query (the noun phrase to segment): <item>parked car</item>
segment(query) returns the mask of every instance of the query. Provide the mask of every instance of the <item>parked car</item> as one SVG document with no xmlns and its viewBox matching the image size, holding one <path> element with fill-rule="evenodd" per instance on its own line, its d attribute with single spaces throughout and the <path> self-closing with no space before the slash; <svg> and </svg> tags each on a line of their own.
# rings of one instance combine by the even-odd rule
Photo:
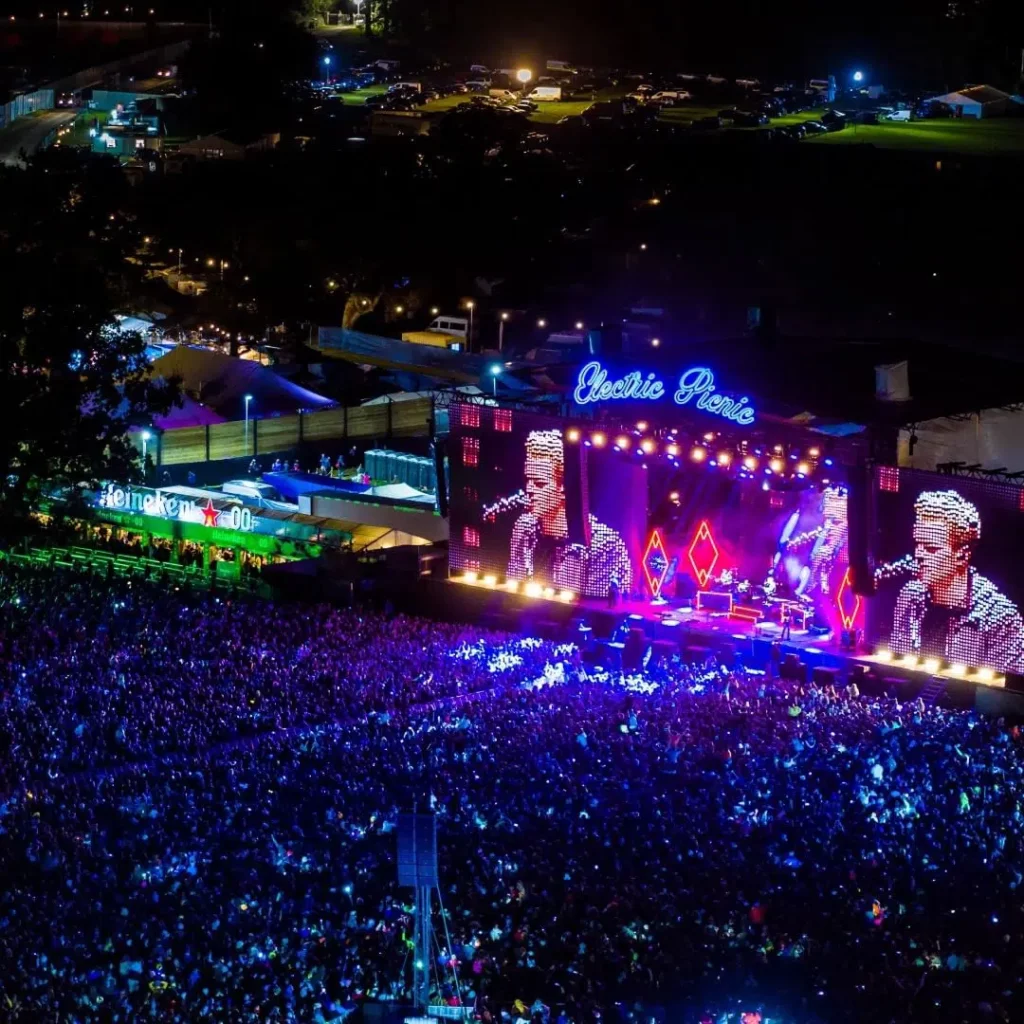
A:
<svg viewBox="0 0 1024 1024">
<path fill-rule="evenodd" d="M 819 121 L 809 120 L 801 123 L 806 135 L 820 134 L 824 134 L 828 132 L 828 128 Z"/>
<path fill-rule="evenodd" d="M 765 114 L 739 110 L 734 113 L 733 122 L 737 127 L 752 128 L 760 127 L 769 123 L 769 118 Z"/>
<path fill-rule="evenodd" d="M 561 87 L 555 86 L 538 86 L 532 90 L 527 98 L 535 102 L 553 102 L 562 100 L 562 91 Z"/>
<path fill-rule="evenodd" d="M 879 119 L 890 122 L 909 122 L 911 119 L 911 111 L 908 109 L 894 109 L 883 112 L 880 112 Z"/>
<path fill-rule="evenodd" d="M 842 130 L 846 127 L 847 121 L 846 116 L 842 113 L 833 109 L 829 109 L 821 116 L 821 123 L 831 132 Z"/>
<path fill-rule="evenodd" d="M 486 92 L 491 86 L 491 78 L 475 78 L 469 80 L 465 83 L 469 91 L 480 92 Z"/>
<path fill-rule="evenodd" d="M 647 101 L 655 105 L 667 107 L 672 107 L 684 102 L 692 99 L 692 95 L 689 91 L 683 90 L 662 90 L 652 94 Z"/>
<path fill-rule="evenodd" d="M 539 109 L 539 104 L 529 99 L 522 99 L 516 102 L 515 107 L 527 113 L 531 113 Z"/>
<path fill-rule="evenodd" d="M 647 84 L 641 84 L 635 88 L 632 92 L 627 96 L 639 103 L 647 102 L 656 92 L 654 86 Z"/>
<path fill-rule="evenodd" d="M 707 130 L 718 129 L 724 126 L 722 118 L 716 115 L 701 117 L 691 123 L 691 129 L 698 130 Z"/>
</svg>

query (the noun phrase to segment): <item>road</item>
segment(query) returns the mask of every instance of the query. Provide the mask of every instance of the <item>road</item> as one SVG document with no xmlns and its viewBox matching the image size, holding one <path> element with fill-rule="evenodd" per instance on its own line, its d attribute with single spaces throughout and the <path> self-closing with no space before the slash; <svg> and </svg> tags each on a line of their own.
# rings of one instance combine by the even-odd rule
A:
<svg viewBox="0 0 1024 1024">
<path fill-rule="evenodd" d="M 0 132 L 0 164 L 11 166 L 22 166 L 21 150 L 30 155 L 41 147 L 49 134 L 61 125 L 73 121 L 76 115 L 75 110 L 55 110 L 17 119 L 8 127 Z"/>
</svg>

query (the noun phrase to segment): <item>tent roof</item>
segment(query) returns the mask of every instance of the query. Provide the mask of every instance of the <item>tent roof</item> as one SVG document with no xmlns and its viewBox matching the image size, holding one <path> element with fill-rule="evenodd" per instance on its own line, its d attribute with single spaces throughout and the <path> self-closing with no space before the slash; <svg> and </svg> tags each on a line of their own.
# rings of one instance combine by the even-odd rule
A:
<svg viewBox="0 0 1024 1024">
<path fill-rule="evenodd" d="M 221 420 L 241 419 L 244 415 L 245 395 L 253 395 L 249 414 L 257 418 L 294 413 L 299 410 L 319 409 L 335 405 L 334 401 L 291 382 L 269 369 L 251 360 L 244 360 L 197 347 L 180 345 L 153 362 L 151 371 L 154 377 L 180 377 L 184 393 Z"/>
<path fill-rule="evenodd" d="M 988 85 L 977 85 L 962 88 L 940 96 L 932 97 L 932 102 L 943 102 L 948 104 L 965 101 L 982 104 L 1004 101 L 1010 99 L 1010 95 Z"/>
</svg>

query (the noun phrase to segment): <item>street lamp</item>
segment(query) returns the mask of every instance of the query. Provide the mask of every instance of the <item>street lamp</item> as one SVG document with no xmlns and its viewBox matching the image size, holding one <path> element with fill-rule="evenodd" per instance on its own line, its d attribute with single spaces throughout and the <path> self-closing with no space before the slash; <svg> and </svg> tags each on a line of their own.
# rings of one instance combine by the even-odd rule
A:
<svg viewBox="0 0 1024 1024">
<path fill-rule="evenodd" d="M 503 337 L 504 327 L 509 318 L 508 312 L 503 312 L 500 314 L 499 325 L 499 352 L 503 351 Z"/>
<path fill-rule="evenodd" d="M 853 80 L 858 83 L 862 81 L 864 76 L 862 71 L 858 70 L 853 73 Z"/>
<path fill-rule="evenodd" d="M 246 454 L 248 454 L 249 412 L 249 407 L 250 403 L 253 399 L 253 395 L 249 394 L 244 395 L 245 411 L 245 442 Z"/>
<path fill-rule="evenodd" d="M 584 325 L 582 321 L 576 321 L 575 326 L 576 331 L 581 331 L 584 329 Z"/>
<path fill-rule="evenodd" d="M 501 364 L 493 364 L 490 368 L 490 373 L 492 376 L 493 393 L 496 398 L 496 385 L 498 376 L 502 373 L 502 368 Z"/>
<path fill-rule="evenodd" d="M 527 85 L 532 78 L 532 71 L 527 68 L 519 68 L 516 73 L 516 77 L 521 85 L 523 93 L 525 94 Z"/>
<path fill-rule="evenodd" d="M 543 319 L 538 319 L 537 324 L 538 329 L 544 329 L 547 325 L 547 320 Z"/>
<path fill-rule="evenodd" d="M 149 430 L 143 430 L 141 434 L 142 446 L 142 452 L 143 472 L 144 480 L 146 475 L 147 465 L 148 441 L 151 439 L 152 435 Z"/>
<path fill-rule="evenodd" d="M 469 312 L 469 335 L 467 341 L 467 351 L 471 349 L 473 334 L 474 315 L 475 303 L 471 300 L 467 300 L 465 307 Z"/>
</svg>

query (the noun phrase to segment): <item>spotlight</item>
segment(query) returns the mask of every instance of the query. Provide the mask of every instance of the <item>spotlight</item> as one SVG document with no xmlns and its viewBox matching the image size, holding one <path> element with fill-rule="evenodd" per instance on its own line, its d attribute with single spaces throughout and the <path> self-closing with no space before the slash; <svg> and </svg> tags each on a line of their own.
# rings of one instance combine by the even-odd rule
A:
<svg viewBox="0 0 1024 1024">
<path fill-rule="evenodd" d="M 931 674 L 938 672 L 941 666 L 941 662 L 935 658 L 930 658 L 925 660 L 923 668 Z"/>
<path fill-rule="evenodd" d="M 648 423 L 645 421 L 639 421 L 636 425 L 636 429 L 640 431 L 646 431 L 648 427 Z"/>
<path fill-rule="evenodd" d="M 509 592 L 514 593 L 518 591 L 519 587 L 519 582 L 514 579 L 510 579 L 506 581 L 505 586 Z"/>
<path fill-rule="evenodd" d="M 478 578 L 478 572 L 474 570 L 466 570 L 463 577 L 466 582 L 475 582 Z"/>
<path fill-rule="evenodd" d="M 669 499 L 674 502 L 678 502 L 680 498 L 680 494 L 677 490 L 669 493 Z"/>
<path fill-rule="evenodd" d="M 732 454 L 724 450 L 717 455 L 717 461 L 720 466 L 727 467 L 731 464 Z"/>
<path fill-rule="evenodd" d="M 679 455 L 680 449 L 678 445 L 673 443 L 674 444 L 670 444 L 666 447 L 666 451 L 669 456 L 673 458 L 677 457 Z"/>
<path fill-rule="evenodd" d="M 696 462 L 703 462 L 705 459 L 707 454 L 705 449 L 698 446 L 691 451 L 691 459 Z"/>
<path fill-rule="evenodd" d="M 497 583 L 497 579 L 496 575 L 492 574 L 484 575 L 483 581 L 486 586 L 490 587 L 494 587 Z"/>
<path fill-rule="evenodd" d="M 575 328 L 577 331 L 581 331 L 584 329 L 584 325 L 582 321 L 575 321 Z"/>
<path fill-rule="evenodd" d="M 605 434 L 601 432 L 598 432 L 592 435 L 591 440 L 594 446 L 599 448 L 604 446 L 606 442 L 606 438 Z"/>
<path fill-rule="evenodd" d="M 553 587 L 546 587 L 543 591 L 543 596 L 548 599 L 551 599 L 555 597 L 555 591 Z"/>
<path fill-rule="evenodd" d="M 525 594 L 529 597 L 540 597 L 542 594 L 542 588 L 540 584 L 534 581 L 526 583 L 524 590 Z"/>
<path fill-rule="evenodd" d="M 560 591 L 558 596 L 560 600 L 567 603 L 573 601 L 575 597 L 575 595 L 573 591 L 566 589 Z"/>
<path fill-rule="evenodd" d="M 743 464 L 746 469 L 750 471 L 756 470 L 757 466 L 757 460 L 753 455 L 748 455 L 743 459 Z"/>
<path fill-rule="evenodd" d="M 966 673 L 966 666 L 960 663 L 956 663 L 951 665 L 948 671 L 952 675 L 960 677 L 964 676 Z"/>
<path fill-rule="evenodd" d="M 917 656 L 910 654 L 905 654 L 900 660 L 899 664 L 909 667 L 917 667 L 919 660 Z"/>
<path fill-rule="evenodd" d="M 625 435 L 620 435 L 615 442 L 616 446 L 624 450 L 629 450 L 631 443 L 629 437 Z"/>
<path fill-rule="evenodd" d="M 566 438 L 569 442 L 574 443 L 578 442 L 580 437 L 580 431 L 575 428 L 570 428 L 566 433 Z"/>
<path fill-rule="evenodd" d="M 640 445 L 641 450 L 646 454 L 650 454 L 654 452 L 656 448 L 655 442 L 649 438 L 645 438 Z"/>
<path fill-rule="evenodd" d="M 651 342 L 652 347 L 656 348 L 660 346 L 660 339 L 658 338 L 653 338 Z"/>
<path fill-rule="evenodd" d="M 977 670 L 977 678 L 981 681 L 986 682 L 990 682 L 994 680 L 995 674 L 993 669 L 985 667 Z"/>
<path fill-rule="evenodd" d="M 715 439 L 715 435 L 712 431 L 704 434 L 703 441 L 710 443 Z"/>
<path fill-rule="evenodd" d="M 797 465 L 796 470 L 798 474 L 806 476 L 810 471 L 809 465 L 805 462 L 799 462 Z"/>
<path fill-rule="evenodd" d="M 775 458 L 770 461 L 769 466 L 770 470 L 775 473 L 781 473 L 784 467 L 784 463 L 781 459 Z"/>
<path fill-rule="evenodd" d="M 820 449 L 817 447 L 813 447 L 808 450 L 808 454 L 810 458 L 815 459 L 819 457 L 820 453 Z"/>
<path fill-rule="evenodd" d="M 879 661 L 888 662 L 892 660 L 893 656 L 892 651 L 885 649 L 877 652 L 876 656 Z"/>
</svg>

